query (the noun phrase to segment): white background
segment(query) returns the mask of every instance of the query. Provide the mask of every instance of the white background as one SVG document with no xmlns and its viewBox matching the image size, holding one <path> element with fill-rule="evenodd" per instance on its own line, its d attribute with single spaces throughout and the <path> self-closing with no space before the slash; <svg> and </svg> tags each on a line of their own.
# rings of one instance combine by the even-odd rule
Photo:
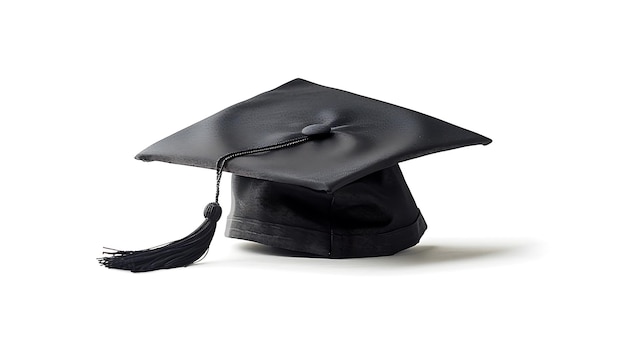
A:
<svg viewBox="0 0 626 351">
<path fill-rule="evenodd" d="M 2 1 L 0 7 L 1 244 L 1 349 L 139 350 L 360 349 L 486 350 L 573 349 L 624 350 L 625 317 L 624 130 L 626 84 L 625 13 L 619 1 L 524 1 L 516 5 L 502 1 L 365 2 L 297 2 L 103 1 Z M 215 171 L 133 160 L 134 155 L 150 144 L 228 106 L 298 77 L 414 109 L 489 136 L 494 143 L 427 156 L 400 165 L 430 227 L 419 245 L 392 257 L 344 260 L 302 258 L 223 237 L 225 220 L 221 220 L 207 259 L 188 268 L 140 274 L 109 270 L 96 265 L 102 247 L 143 248 L 185 236 L 201 222 L 203 206 L 213 198 Z M 222 201 L 226 212 L 230 206 L 228 195 Z M 222 192 L 229 194 L 228 178 Z"/>
</svg>

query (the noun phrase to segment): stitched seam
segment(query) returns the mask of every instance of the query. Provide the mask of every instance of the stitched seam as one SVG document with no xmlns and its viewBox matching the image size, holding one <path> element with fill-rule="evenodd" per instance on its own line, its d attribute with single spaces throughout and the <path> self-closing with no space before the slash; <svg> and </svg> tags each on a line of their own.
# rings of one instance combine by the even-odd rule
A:
<svg viewBox="0 0 626 351">
<path fill-rule="evenodd" d="M 330 236 L 329 239 L 330 239 L 328 256 L 332 256 L 333 250 L 334 238 L 335 232 L 334 234 L 333 221 L 333 208 L 335 200 L 335 195 L 336 194 L 332 193 L 332 197 L 329 206 L 329 232 Z"/>
<path fill-rule="evenodd" d="M 244 223 L 249 222 L 269 227 L 273 227 L 279 229 L 285 229 L 292 228 L 296 230 L 314 233 L 320 233 L 322 234 L 326 232 L 313 229 L 306 228 L 293 226 L 262 221 L 250 218 L 243 217 L 239 216 L 229 216 L 227 220 L 233 222 L 239 222 Z"/>
<path fill-rule="evenodd" d="M 421 213 L 412 223 L 403 227 L 398 228 L 391 231 L 380 233 L 358 234 L 345 234 L 335 233 L 334 235 L 347 237 L 366 236 L 374 236 L 391 235 L 395 234 L 417 224 L 420 217 L 421 217 Z"/>
<path fill-rule="evenodd" d="M 332 236 L 348 236 L 352 237 L 357 236 L 371 236 L 392 235 L 398 232 L 406 229 L 417 224 L 419 220 L 422 216 L 421 211 L 415 220 L 410 224 L 400 228 L 395 229 L 391 231 L 380 233 L 358 234 L 342 234 L 334 232 L 331 226 L 331 246 L 332 244 Z M 236 216 L 238 217 L 229 217 L 228 220 L 231 221 L 251 221 L 255 222 L 272 227 L 281 228 L 291 228 L 317 233 L 323 233 L 325 232 L 305 228 L 286 225 L 280 224 L 274 224 L 267 222 Z"/>
<path fill-rule="evenodd" d="M 273 239 L 280 238 L 282 241 L 283 239 L 290 242 L 294 242 L 296 241 L 292 238 L 285 236 L 278 236 L 266 234 L 258 232 L 245 229 L 237 228 L 231 228 L 231 231 L 237 231 L 243 233 L 249 234 L 262 237 L 271 238 Z"/>
</svg>

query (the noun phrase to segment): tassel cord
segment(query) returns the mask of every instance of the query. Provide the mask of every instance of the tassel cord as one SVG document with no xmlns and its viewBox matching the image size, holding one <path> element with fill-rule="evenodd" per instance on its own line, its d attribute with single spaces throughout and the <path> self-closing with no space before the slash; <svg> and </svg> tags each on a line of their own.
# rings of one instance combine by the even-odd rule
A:
<svg viewBox="0 0 626 351">
<path fill-rule="evenodd" d="M 229 161 L 237 157 L 270 151 L 284 148 L 292 146 L 303 143 L 311 139 L 310 136 L 306 136 L 295 138 L 269 146 L 261 147 L 240 151 L 230 153 L 220 157 L 216 163 L 216 190 L 215 203 L 219 203 L 220 188 L 220 184 L 225 165 Z"/>
</svg>

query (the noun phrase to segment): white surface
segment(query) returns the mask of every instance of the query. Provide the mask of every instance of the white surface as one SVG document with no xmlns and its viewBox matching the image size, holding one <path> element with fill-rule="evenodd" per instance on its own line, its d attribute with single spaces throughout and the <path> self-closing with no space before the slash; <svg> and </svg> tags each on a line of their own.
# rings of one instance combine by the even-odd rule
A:
<svg viewBox="0 0 626 351">
<path fill-rule="evenodd" d="M 83 1 L 7 1 L 0 4 L 0 116 L 2 160 L 0 211 L 2 295 L 0 349 L 122 350 L 372 349 L 479 350 L 577 349 L 623 350 L 625 237 L 624 216 L 625 21 L 621 2 L 527 1 L 513 6 L 499 0 L 402 5 L 391 1 L 347 5 L 320 1 L 303 6 L 290 2 L 225 3 L 134 1 L 87 2 Z M 202 220 L 202 208 L 214 195 L 214 171 L 133 160 L 133 156 L 151 143 L 232 104 L 298 77 L 361 94 L 427 113 L 491 137 L 494 144 L 440 153 L 401 164 L 416 200 L 430 226 L 419 246 L 390 258 L 330 260 L 285 256 L 272 250 L 223 237 L 224 221 L 220 222 L 208 257 L 202 263 L 183 269 L 137 274 L 104 269 L 95 263 L 103 245 L 124 248 L 143 248 L 184 236 Z"/>
</svg>

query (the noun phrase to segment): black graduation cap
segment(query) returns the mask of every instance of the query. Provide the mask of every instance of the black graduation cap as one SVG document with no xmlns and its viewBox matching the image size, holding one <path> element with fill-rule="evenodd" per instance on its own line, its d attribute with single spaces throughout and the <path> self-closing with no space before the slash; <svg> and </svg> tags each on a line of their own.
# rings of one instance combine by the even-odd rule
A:
<svg viewBox="0 0 626 351">
<path fill-rule="evenodd" d="M 99 259 L 100 263 L 110 268 L 128 269 L 136 272 L 187 266 L 202 258 L 208 249 L 221 211 L 219 204 L 219 184 L 223 170 L 232 173 L 232 207 L 225 236 L 253 241 L 272 246 L 325 257 L 340 258 L 390 255 L 417 244 L 426 229 L 426 224 L 410 193 L 398 165 L 402 161 L 441 151 L 478 144 L 488 145 L 491 140 L 481 135 L 415 111 L 341 90 L 323 86 L 301 79 L 295 79 L 279 87 L 227 108 L 152 145 L 137 155 L 137 160 L 158 161 L 217 169 L 216 200 L 205 208 L 205 222 L 195 231 L 183 239 L 146 250 L 105 252 L 107 256 Z"/>
</svg>

